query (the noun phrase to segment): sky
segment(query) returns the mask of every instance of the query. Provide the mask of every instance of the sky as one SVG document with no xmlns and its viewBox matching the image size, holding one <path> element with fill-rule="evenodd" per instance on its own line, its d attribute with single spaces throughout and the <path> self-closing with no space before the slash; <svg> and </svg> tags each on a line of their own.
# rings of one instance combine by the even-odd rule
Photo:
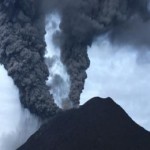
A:
<svg viewBox="0 0 150 150">
<path fill-rule="evenodd" d="M 1 64 L 0 67 L 0 150 L 15 150 L 25 142 L 29 137 L 31 135 L 39 128 L 40 124 L 40 122 L 38 118 L 30 114 L 28 110 L 23 108 L 22 107 L 20 103 L 19 97 L 19 93 L 18 89 L 14 84 L 12 78 L 8 76 L 7 72 Z"/>
<path fill-rule="evenodd" d="M 87 72 L 88 77 L 85 84 L 85 88 L 81 96 L 81 105 L 85 103 L 89 99 L 95 96 L 105 97 L 109 97 L 113 98 L 115 102 L 119 104 L 130 116 L 134 121 L 146 129 L 150 131 L 150 92 L 149 93 L 150 85 L 149 83 L 150 79 L 150 62 L 148 59 L 148 55 L 150 59 L 150 53 L 146 48 L 143 52 L 141 57 L 140 50 L 132 45 L 126 45 L 128 44 L 120 45 L 112 44 L 107 36 L 107 35 L 99 37 L 88 49 L 88 53 L 91 63 L 89 68 Z"/>
</svg>

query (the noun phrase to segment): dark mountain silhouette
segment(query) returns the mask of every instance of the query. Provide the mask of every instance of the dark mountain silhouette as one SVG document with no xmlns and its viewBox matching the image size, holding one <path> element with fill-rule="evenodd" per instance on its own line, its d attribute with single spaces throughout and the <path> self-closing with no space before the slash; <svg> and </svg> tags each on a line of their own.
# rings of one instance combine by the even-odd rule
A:
<svg viewBox="0 0 150 150">
<path fill-rule="evenodd" d="M 33 135 L 31 137 L 23 146 L 17 150 L 150 150 L 150 133 L 138 125 L 127 115 L 125 111 L 110 98 L 103 99 L 101 98 L 95 97 L 82 106 L 78 109 L 73 109 L 59 114 L 52 119 Z"/>
</svg>

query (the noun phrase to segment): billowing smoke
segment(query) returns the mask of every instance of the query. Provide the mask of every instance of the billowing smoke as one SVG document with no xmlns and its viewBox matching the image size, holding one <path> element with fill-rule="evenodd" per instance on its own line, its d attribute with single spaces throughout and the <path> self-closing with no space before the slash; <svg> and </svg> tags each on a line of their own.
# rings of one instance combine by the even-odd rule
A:
<svg viewBox="0 0 150 150">
<path fill-rule="evenodd" d="M 75 107 L 79 105 L 80 95 L 84 87 L 84 82 L 87 77 L 86 70 L 90 64 L 87 51 L 87 47 L 91 46 L 94 40 L 103 33 L 110 32 L 110 41 L 113 43 L 126 43 L 127 41 L 133 44 L 148 43 L 148 36 L 146 39 L 147 41 L 135 40 L 137 33 L 134 27 L 136 24 L 139 29 L 149 20 L 149 13 L 148 0 L 76 0 L 75 2 L 72 0 L 42 0 L 44 1 L 36 0 L 0 0 L 0 61 L 13 79 L 19 90 L 20 100 L 23 106 L 39 116 L 45 118 L 53 116 L 60 110 L 54 102 L 54 98 L 59 107 Z M 53 27 L 50 40 L 54 43 L 54 47 L 49 48 L 48 41 L 47 44 L 47 49 L 51 54 L 52 48 L 59 52 L 56 56 L 45 60 L 45 54 L 46 44 L 44 36 L 45 36 L 45 25 L 46 27 L 47 33 L 49 29 L 49 23 L 45 22 L 45 17 L 56 11 L 59 16 L 60 20 L 56 20 L 56 23 L 52 23 L 54 21 L 50 20 Z M 128 38 L 130 33 L 136 36 Z M 59 66 L 59 67 L 55 73 L 55 66 Z M 130 30 L 126 32 L 125 28 Z M 63 69 L 57 72 L 60 68 Z M 58 30 L 58 25 L 60 22 L 59 28 Z M 64 91 L 61 90 L 65 87 Z"/>
<path fill-rule="evenodd" d="M 69 99 L 72 101 L 74 106 L 77 106 L 79 103 L 81 93 L 84 87 L 84 83 L 87 76 L 85 71 L 89 66 L 90 62 L 87 53 L 87 46 L 91 46 L 94 39 L 101 34 L 111 30 L 114 28 L 127 22 L 136 14 L 139 15 L 142 20 L 146 20 L 149 18 L 149 14 L 147 10 L 147 6 L 148 0 L 128 0 L 124 1 L 118 0 L 76 0 L 75 2 L 72 0 L 64 0 L 60 2 L 59 0 L 50 0 L 52 1 L 45 0 L 44 10 L 49 10 L 58 12 L 61 18 L 60 28 L 61 32 L 55 33 L 54 39 L 61 49 L 61 58 L 62 62 L 66 65 L 68 72 L 70 76 L 71 84 Z"/>
<path fill-rule="evenodd" d="M 73 103 L 74 106 L 79 105 L 80 95 L 84 87 L 84 82 L 87 76 L 85 71 L 89 66 L 90 62 L 87 53 L 87 47 L 90 47 L 93 41 L 99 36 L 105 33 L 109 32 L 108 39 L 105 40 L 113 44 L 122 45 L 128 50 L 124 53 L 120 47 L 118 48 L 106 53 L 109 57 L 108 60 L 112 66 L 112 68 L 107 64 L 107 60 L 106 58 L 106 63 L 108 66 L 109 69 L 107 70 L 109 75 L 105 80 L 100 83 L 99 87 L 101 87 L 99 91 L 104 91 L 101 89 L 105 89 L 105 85 L 104 81 L 108 81 L 112 79 L 114 74 L 112 73 L 113 64 L 111 60 L 115 61 L 113 58 L 113 54 L 118 53 L 118 50 L 121 49 L 117 57 L 116 60 L 118 67 L 116 70 L 118 75 L 115 79 L 120 78 L 119 73 L 125 76 L 119 80 L 129 80 L 130 83 L 133 79 L 133 84 L 128 86 L 128 82 L 123 83 L 117 87 L 123 91 L 114 92 L 115 96 L 111 94 L 106 90 L 108 92 L 107 96 L 111 96 L 122 101 L 126 102 L 125 99 L 128 99 L 130 103 L 130 106 L 133 105 L 133 97 L 138 100 L 136 104 L 135 109 L 141 105 L 142 102 L 144 106 L 149 96 L 144 97 L 145 92 L 141 93 L 137 90 L 140 85 L 144 88 L 145 83 L 148 81 L 149 77 L 146 76 L 144 80 L 140 80 L 140 77 L 133 76 L 134 72 L 143 77 L 146 72 L 145 62 L 150 61 L 147 55 L 149 50 L 149 24 L 149 17 L 148 0 L 128 0 L 124 1 L 118 0 L 78 0 L 75 2 L 71 0 L 64 0 L 60 2 L 59 0 L 53 1 L 47 1 L 44 8 L 48 8 L 45 10 L 57 11 L 59 14 L 61 19 L 60 28 L 60 32 L 54 33 L 54 40 L 56 44 L 60 46 L 61 50 L 61 56 L 62 62 L 66 65 L 71 81 L 71 85 L 69 98 Z M 146 119 L 146 121 L 142 119 L 144 113 L 147 119 L 148 110 L 146 109 L 142 114 L 141 110 L 134 114 L 133 106 L 129 112 L 129 107 L 126 109 L 136 121 L 147 128 L 148 128 L 149 124 Z M 95 87 L 95 83 L 100 77 L 96 76 L 92 77 L 97 80 L 89 85 L 93 86 L 93 90 L 89 93 L 90 97 L 96 95 L 103 96 L 103 94 L 96 93 Z M 91 71 L 91 75 L 95 73 L 99 70 L 105 76 L 105 70 L 100 70 L 102 64 L 102 69 L 105 62 L 99 64 L 99 68 L 95 63 L 97 70 Z M 119 71 L 123 72 L 129 67 L 129 63 L 134 66 L 128 69 L 125 75 L 120 73 Z M 99 50 L 103 54 L 104 48 L 99 45 Z M 127 87 L 127 93 L 132 93 L 125 97 L 126 89 L 121 86 Z M 123 95 L 122 97 L 117 96 L 117 92 Z M 98 55 L 100 59 L 105 58 L 103 55 L 101 56 Z M 138 82 L 139 79 L 139 83 L 136 88 L 135 82 Z M 117 59 L 119 57 L 121 57 L 123 62 Z M 110 84 L 111 88 L 113 89 L 114 85 Z M 120 82 L 117 79 L 116 81 L 119 85 Z M 93 50 L 90 51 L 97 54 L 97 53 Z M 90 61 L 94 61 L 95 57 Z M 141 63 L 145 65 L 141 67 Z M 138 117 L 140 113 L 142 117 Z M 138 55 L 136 52 L 133 51 L 138 51 Z M 110 88 L 106 85 L 107 89 Z M 95 90 L 94 94 L 91 93 Z M 111 46 L 108 48 L 111 49 Z M 126 68 L 124 68 L 126 64 Z M 103 80 L 104 78 L 100 79 Z M 92 82 L 93 80 L 89 81 Z"/>
<path fill-rule="evenodd" d="M 0 150 L 15 150 L 20 146 L 39 128 L 40 124 L 40 122 L 38 118 L 30 114 L 30 112 L 26 109 L 22 108 L 19 98 L 19 92 L 17 88 L 14 84 L 12 79 L 7 75 L 7 72 L 1 64 L 0 66 Z"/>
<path fill-rule="evenodd" d="M 29 0 L 1 0 L 0 3 L 0 62 L 5 65 L 3 66 L 7 69 L 8 73 L 13 79 L 15 83 L 19 89 L 20 97 L 21 102 L 25 108 L 28 108 L 31 112 L 36 114 L 43 118 L 53 116 L 58 110 L 58 109 L 54 102 L 52 95 L 50 95 L 48 86 L 46 85 L 46 81 L 49 75 L 47 67 L 44 60 L 45 48 L 46 45 L 44 41 L 45 27 L 45 18 L 42 13 L 41 14 L 39 9 L 41 1 L 35 0 L 37 1 Z"/>
</svg>

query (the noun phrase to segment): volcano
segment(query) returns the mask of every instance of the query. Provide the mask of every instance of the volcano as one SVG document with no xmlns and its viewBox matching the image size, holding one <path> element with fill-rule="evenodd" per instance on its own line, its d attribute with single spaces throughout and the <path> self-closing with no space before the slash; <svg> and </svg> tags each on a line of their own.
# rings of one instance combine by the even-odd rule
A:
<svg viewBox="0 0 150 150">
<path fill-rule="evenodd" d="M 0 83 L 1 87 L 0 92 L 0 150 L 16 150 L 16 148 L 29 150 L 34 149 L 49 150 L 72 150 L 77 149 L 96 150 L 100 149 L 107 150 L 129 150 L 150 150 L 149 144 L 150 138 L 148 132 L 135 123 L 136 122 L 150 131 L 150 123 L 149 119 L 150 111 L 149 94 L 150 84 L 149 86 L 150 77 L 149 73 L 150 69 L 150 0 L 66 0 L 0 0 Z M 81 106 L 85 101 L 93 96 L 108 97 L 112 97 L 122 108 L 116 104 L 109 98 L 103 99 L 96 97 Z M 25 144 L 25 142 L 31 134 L 32 136 Z M 86 78 L 91 84 L 86 84 Z M 126 114 L 128 113 L 133 119 L 133 120 Z M 7 83 L 2 81 L 7 79 Z M 81 98 L 86 96 L 85 100 Z M 89 77 L 92 73 L 92 78 Z M 86 92 L 82 97 L 83 92 Z"/>
<path fill-rule="evenodd" d="M 138 125 L 129 117 L 125 111 L 110 98 L 103 99 L 98 97 L 94 97 L 78 109 L 69 110 L 57 115 L 46 124 L 41 127 L 39 131 L 38 131 L 21 147 L 17 150 L 34 150 L 32 149 L 41 150 L 61 150 L 98 150 L 150 150 L 150 133 L 143 128 Z"/>
</svg>

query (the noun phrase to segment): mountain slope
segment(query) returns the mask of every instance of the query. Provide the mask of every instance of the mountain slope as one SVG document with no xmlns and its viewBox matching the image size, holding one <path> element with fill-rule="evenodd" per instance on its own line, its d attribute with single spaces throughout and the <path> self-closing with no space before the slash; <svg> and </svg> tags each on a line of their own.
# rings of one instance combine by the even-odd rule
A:
<svg viewBox="0 0 150 150">
<path fill-rule="evenodd" d="M 58 115 L 52 119 L 37 132 L 20 148 L 17 150 L 35 150 L 33 149 L 40 150 L 150 150 L 150 133 L 135 123 L 125 112 L 125 111 L 110 98 L 104 99 L 95 97 L 82 106 L 78 109 L 69 110 Z"/>
</svg>

